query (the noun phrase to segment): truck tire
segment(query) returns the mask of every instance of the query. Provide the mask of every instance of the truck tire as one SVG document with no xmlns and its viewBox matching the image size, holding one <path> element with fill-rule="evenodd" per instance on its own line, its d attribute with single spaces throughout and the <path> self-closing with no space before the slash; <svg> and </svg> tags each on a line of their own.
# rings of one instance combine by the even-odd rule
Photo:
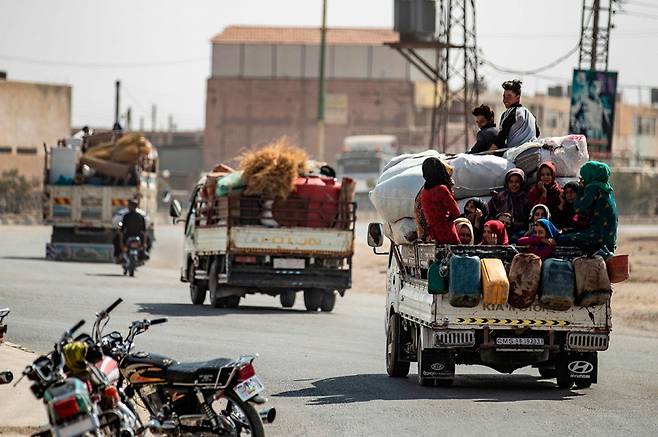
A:
<svg viewBox="0 0 658 437">
<path fill-rule="evenodd" d="M 331 312 L 334 308 L 336 301 L 336 294 L 334 290 L 329 290 L 322 293 L 322 299 L 321 303 L 320 308 L 322 312 Z"/>
<path fill-rule="evenodd" d="M 556 379 L 558 387 L 562 389 L 569 389 L 573 386 L 573 382 L 570 376 L 569 371 L 567 367 L 568 361 L 566 353 L 562 352 L 557 356 L 556 367 Z"/>
<path fill-rule="evenodd" d="M 220 299 L 222 302 L 223 307 L 231 309 L 235 309 L 239 307 L 239 303 L 241 298 L 241 296 L 237 295 L 232 295 Z"/>
<path fill-rule="evenodd" d="M 541 377 L 545 379 L 551 379 L 556 378 L 557 374 L 557 370 L 555 368 L 549 367 L 539 367 L 538 370 Z"/>
<path fill-rule="evenodd" d="M 207 286 L 202 282 L 196 281 L 194 278 L 194 267 L 191 262 L 188 268 L 188 277 L 190 292 L 190 296 L 191 300 L 194 305 L 202 305 L 205 300 L 207 292 Z"/>
<path fill-rule="evenodd" d="M 279 298 L 280 298 L 280 302 L 283 308 L 292 308 L 294 305 L 296 298 L 296 292 L 294 291 L 285 291 L 280 293 Z"/>
<path fill-rule="evenodd" d="M 408 375 L 410 367 L 410 362 L 406 361 L 401 361 L 399 355 L 401 335 L 400 334 L 400 320 L 398 314 L 393 314 L 390 316 L 387 333 L 386 366 L 388 375 L 392 377 L 405 377 Z"/>
<path fill-rule="evenodd" d="M 323 294 L 322 290 L 316 289 L 310 289 L 308 290 L 304 290 L 304 303 L 307 311 L 317 311 L 322 303 L 322 294 Z"/>
<path fill-rule="evenodd" d="M 210 305 L 216 308 L 222 308 L 223 304 L 222 299 L 218 297 L 219 285 L 217 281 L 218 267 L 218 261 L 215 257 L 212 261 L 210 265 L 208 277 L 208 281 L 209 295 Z"/>
</svg>

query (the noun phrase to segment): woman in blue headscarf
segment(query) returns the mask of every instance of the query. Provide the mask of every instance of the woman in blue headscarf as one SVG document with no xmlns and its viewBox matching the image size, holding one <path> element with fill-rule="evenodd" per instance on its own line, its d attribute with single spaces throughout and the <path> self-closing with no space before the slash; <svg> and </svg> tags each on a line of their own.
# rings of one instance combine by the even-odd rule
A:
<svg viewBox="0 0 658 437">
<path fill-rule="evenodd" d="M 575 212 L 581 222 L 589 223 L 586 227 L 577 231 L 566 233 L 558 238 L 558 244 L 562 246 L 576 246 L 592 252 L 601 250 L 605 253 L 613 254 L 616 246 L 618 215 L 613 189 L 608 182 L 611 172 L 607 164 L 590 160 L 580 168 L 581 182 L 581 189 L 578 197 L 574 205 Z"/>
<path fill-rule="evenodd" d="M 557 228 L 547 219 L 542 218 L 535 221 L 534 226 L 533 235 L 522 237 L 517 241 L 517 245 L 522 246 L 528 246 L 528 253 L 532 253 L 543 259 L 549 258 L 552 254 L 555 246 L 555 239 L 558 234 Z"/>
</svg>

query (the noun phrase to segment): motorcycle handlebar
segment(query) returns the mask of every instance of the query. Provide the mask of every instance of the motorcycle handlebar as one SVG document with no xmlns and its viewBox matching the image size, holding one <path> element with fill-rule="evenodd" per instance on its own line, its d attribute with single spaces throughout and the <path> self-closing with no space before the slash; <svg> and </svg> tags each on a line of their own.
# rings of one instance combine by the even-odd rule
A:
<svg viewBox="0 0 658 437">
<path fill-rule="evenodd" d="M 110 305 L 105 311 L 105 313 L 109 314 L 112 310 L 116 308 L 119 304 L 123 302 L 122 298 L 118 298 L 115 302 Z"/>
<path fill-rule="evenodd" d="M 76 331 L 82 326 L 85 324 L 85 320 L 81 320 L 77 323 L 68 331 L 69 335 L 71 335 Z"/>
<path fill-rule="evenodd" d="M 159 318 L 157 319 L 150 320 L 150 325 L 155 325 L 165 323 L 169 320 L 166 318 Z"/>
</svg>

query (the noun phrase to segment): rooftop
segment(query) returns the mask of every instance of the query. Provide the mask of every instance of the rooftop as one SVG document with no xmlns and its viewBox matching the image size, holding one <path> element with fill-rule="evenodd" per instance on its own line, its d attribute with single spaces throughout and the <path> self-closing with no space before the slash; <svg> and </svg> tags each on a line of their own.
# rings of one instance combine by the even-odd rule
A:
<svg viewBox="0 0 658 437">
<path fill-rule="evenodd" d="M 320 44 L 321 33 L 319 27 L 287 27 L 265 26 L 248 26 L 237 25 L 226 27 L 222 32 L 214 36 L 211 41 L 215 44 L 294 44 Z M 328 28 L 326 37 L 328 45 L 380 45 L 386 42 L 398 41 L 398 34 L 391 29 L 379 28 Z"/>
</svg>

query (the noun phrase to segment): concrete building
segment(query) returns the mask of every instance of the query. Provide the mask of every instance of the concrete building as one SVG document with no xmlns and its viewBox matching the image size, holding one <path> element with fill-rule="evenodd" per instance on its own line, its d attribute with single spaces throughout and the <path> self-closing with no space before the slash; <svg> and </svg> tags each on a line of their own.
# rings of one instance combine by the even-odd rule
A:
<svg viewBox="0 0 658 437">
<path fill-rule="evenodd" d="M 212 72 L 207 84 L 206 121 L 204 144 L 204 164 L 207 169 L 218 162 L 229 161 L 248 147 L 265 143 L 283 135 L 289 135 L 313 157 L 316 150 L 316 133 L 315 124 L 317 104 L 320 32 L 318 28 L 230 26 L 213 38 Z M 397 136 L 401 144 L 425 144 L 428 131 L 426 122 L 421 131 L 416 130 L 415 82 L 422 79 L 420 74 L 394 50 L 382 45 L 398 39 L 397 34 L 388 29 L 331 28 L 327 33 L 326 76 L 326 160 L 333 163 L 345 136 L 364 134 L 392 134 Z"/>
<path fill-rule="evenodd" d="M 71 121 L 71 87 L 67 85 L 54 85 L 4 80 L 0 78 L 0 173 L 5 170 L 16 169 L 28 179 L 36 178 L 41 180 L 43 173 L 43 161 L 44 151 L 43 144 L 54 145 L 58 140 L 69 136 Z"/>
</svg>

